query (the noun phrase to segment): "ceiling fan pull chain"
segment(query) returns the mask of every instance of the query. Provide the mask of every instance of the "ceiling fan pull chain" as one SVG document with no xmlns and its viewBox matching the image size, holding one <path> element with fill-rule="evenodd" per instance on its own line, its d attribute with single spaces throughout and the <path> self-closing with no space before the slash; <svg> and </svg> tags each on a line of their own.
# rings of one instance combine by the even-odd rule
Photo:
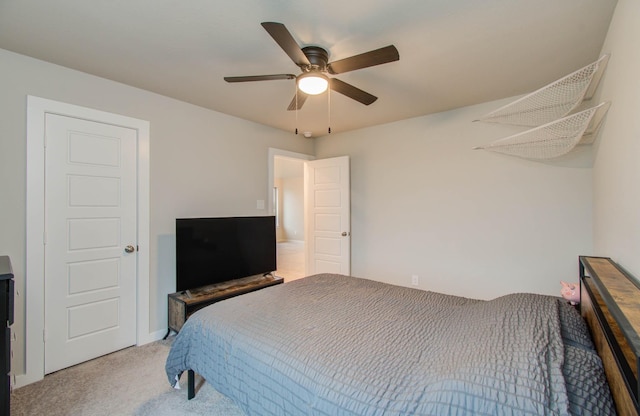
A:
<svg viewBox="0 0 640 416">
<path fill-rule="evenodd" d="M 331 89 L 330 84 L 329 84 L 327 92 L 328 102 L 328 134 L 331 134 L 331 125 L 330 127 L 331 121 Z"/>
<path fill-rule="evenodd" d="M 295 123 L 296 127 L 295 130 L 295 134 L 298 135 L 298 90 L 297 83 L 294 83 L 295 87 L 295 112 Z"/>
</svg>

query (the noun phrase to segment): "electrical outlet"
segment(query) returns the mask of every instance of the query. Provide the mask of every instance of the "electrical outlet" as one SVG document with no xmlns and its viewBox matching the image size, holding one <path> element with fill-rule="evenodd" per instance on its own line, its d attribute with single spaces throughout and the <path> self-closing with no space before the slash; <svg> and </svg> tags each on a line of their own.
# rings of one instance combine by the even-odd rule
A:
<svg viewBox="0 0 640 416">
<path fill-rule="evenodd" d="M 419 276 L 417 275 L 412 275 L 411 278 L 411 284 L 415 286 L 418 286 L 419 284 Z"/>
</svg>

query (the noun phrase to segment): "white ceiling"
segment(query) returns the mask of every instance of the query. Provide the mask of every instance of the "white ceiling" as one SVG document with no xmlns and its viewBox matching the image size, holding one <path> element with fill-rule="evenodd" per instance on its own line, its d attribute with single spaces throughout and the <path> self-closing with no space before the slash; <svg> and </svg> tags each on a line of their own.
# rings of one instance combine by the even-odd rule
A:
<svg viewBox="0 0 640 416">
<path fill-rule="evenodd" d="M 530 92 L 598 59 L 615 5 L 615 0 L 331 0 L 319 1 L 291 0 L 0 0 L 0 47 L 15 52 L 134 86 L 207 108 L 288 131 L 310 131 L 316 137 L 326 134 L 329 123 L 327 94 L 309 98 L 299 113 L 285 111 L 294 94 L 295 81 L 271 81 L 229 84 L 223 81 L 224 76 L 300 73 L 298 68 L 260 25 L 264 21 L 283 22 L 301 46 L 316 45 L 330 50 L 330 62 L 393 44 L 399 49 L 400 61 L 342 74 L 337 77 L 380 98 L 368 107 L 336 93 L 331 94 L 330 125 L 334 133 L 418 116 Z"/>
</svg>

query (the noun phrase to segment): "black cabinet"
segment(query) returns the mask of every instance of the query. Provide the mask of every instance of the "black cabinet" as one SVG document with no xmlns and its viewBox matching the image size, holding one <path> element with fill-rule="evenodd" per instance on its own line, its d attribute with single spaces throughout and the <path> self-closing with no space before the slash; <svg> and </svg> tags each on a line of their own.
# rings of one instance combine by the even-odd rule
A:
<svg viewBox="0 0 640 416">
<path fill-rule="evenodd" d="M 9 256 L 0 256 L 0 414 L 9 415 L 10 409 L 10 400 L 11 382 L 10 378 L 11 362 L 11 330 L 9 326 L 13 324 L 14 316 L 14 277 Z"/>
</svg>

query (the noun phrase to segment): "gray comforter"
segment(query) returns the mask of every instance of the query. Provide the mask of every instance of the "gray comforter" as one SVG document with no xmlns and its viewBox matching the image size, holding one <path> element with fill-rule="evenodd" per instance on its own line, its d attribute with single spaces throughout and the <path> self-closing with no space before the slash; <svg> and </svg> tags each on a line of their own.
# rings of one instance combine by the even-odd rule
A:
<svg viewBox="0 0 640 416">
<path fill-rule="evenodd" d="M 231 398 L 249 415 L 430 415 L 569 414 L 570 405 L 563 374 L 564 354 L 557 299 L 546 295 L 514 294 L 487 301 L 467 299 L 345 276 L 322 274 L 265 289 L 211 305 L 191 316 L 174 341 L 166 365 L 167 376 L 172 386 L 183 371 L 190 369 L 201 375 L 220 392 Z"/>
</svg>

